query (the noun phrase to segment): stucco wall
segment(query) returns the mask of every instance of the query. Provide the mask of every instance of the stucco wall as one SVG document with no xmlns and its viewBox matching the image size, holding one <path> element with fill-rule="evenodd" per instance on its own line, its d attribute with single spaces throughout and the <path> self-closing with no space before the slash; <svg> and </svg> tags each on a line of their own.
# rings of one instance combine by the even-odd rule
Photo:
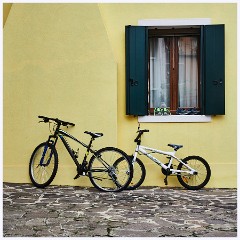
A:
<svg viewBox="0 0 240 240">
<path fill-rule="evenodd" d="M 142 123 L 141 127 L 151 130 L 143 138 L 143 145 L 169 150 L 167 143 L 176 143 L 183 144 L 184 148 L 180 150 L 178 156 L 199 155 L 207 159 L 212 169 L 212 177 L 207 187 L 237 187 L 237 154 L 236 135 L 237 119 L 236 115 L 237 79 L 236 65 L 237 61 L 237 4 L 194 4 L 13 4 L 4 28 L 4 151 L 4 181 L 15 182 L 29 182 L 28 171 L 28 164 L 31 153 L 36 145 L 45 140 L 48 133 L 48 126 L 43 124 L 37 124 L 37 115 L 41 114 L 49 116 L 62 118 L 76 123 L 75 127 L 68 130 L 73 134 L 87 141 L 89 138 L 83 134 L 83 130 L 102 131 L 106 135 L 95 142 L 96 148 L 108 145 L 118 146 L 129 154 L 133 152 L 135 145 L 133 141 L 137 131 L 138 117 L 125 116 L 125 25 L 137 25 L 139 19 L 155 19 L 210 18 L 213 24 L 225 24 L 226 116 L 213 116 L 211 123 Z M 82 178 L 76 181 L 72 179 L 75 175 L 75 167 L 61 144 L 58 144 L 60 162 L 59 171 L 53 184 L 89 185 L 89 181 Z M 159 186 L 164 186 L 161 169 L 144 157 L 140 157 L 143 161 L 147 169 L 147 176 L 144 185 Z M 177 181 L 170 177 L 169 186 L 178 186 Z"/>
<path fill-rule="evenodd" d="M 117 71 L 112 52 L 97 4 L 13 4 L 4 29 L 4 142 L 4 181 L 29 182 L 28 165 L 31 153 L 40 142 L 46 141 L 49 133 L 48 124 L 38 124 L 38 115 L 44 115 L 58 118 L 75 123 L 76 127 L 68 129 L 70 133 L 86 142 L 90 140 L 89 136 L 83 133 L 85 130 L 103 132 L 104 136 L 93 143 L 96 148 L 105 146 L 117 146 Z M 74 181 L 73 178 L 76 174 L 76 168 L 60 140 L 58 144 L 59 154 L 59 171 L 53 184 L 90 184 L 86 178 L 79 179 Z M 80 158 L 85 152 L 84 148 L 80 148 Z"/>
</svg>

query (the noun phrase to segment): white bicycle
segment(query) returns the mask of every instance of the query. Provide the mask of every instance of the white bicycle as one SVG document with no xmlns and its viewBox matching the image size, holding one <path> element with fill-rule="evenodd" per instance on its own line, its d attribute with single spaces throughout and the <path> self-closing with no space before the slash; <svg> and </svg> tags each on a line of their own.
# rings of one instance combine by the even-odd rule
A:
<svg viewBox="0 0 240 240">
<path fill-rule="evenodd" d="M 177 176 L 178 180 L 181 185 L 187 189 L 192 190 L 197 190 L 202 188 L 209 182 L 211 175 L 211 170 L 209 165 L 206 160 L 199 156 L 189 156 L 183 159 L 178 159 L 175 155 L 178 150 L 183 147 L 183 145 L 171 144 L 167 145 L 175 150 L 170 152 L 159 150 L 153 148 L 147 147 L 141 145 L 141 137 L 145 132 L 149 132 L 149 130 L 140 130 L 140 125 L 137 132 L 138 134 L 134 141 L 137 145 L 133 156 L 130 156 L 133 166 L 134 171 L 132 181 L 126 189 L 132 190 L 138 188 L 144 181 L 146 174 L 146 170 L 144 165 L 141 160 L 137 156 L 138 154 L 147 156 L 151 160 L 161 167 L 162 173 L 166 176 L 164 180 L 166 186 L 168 183 L 167 176 Z M 154 153 L 167 156 L 168 162 L 165 164 L 150 154 L 154 154 Z M 174 165 L 175 161 L 180 163 L 178 165 Z M 114 164 L 119 164 L 118 162 Z"/>
</svg>

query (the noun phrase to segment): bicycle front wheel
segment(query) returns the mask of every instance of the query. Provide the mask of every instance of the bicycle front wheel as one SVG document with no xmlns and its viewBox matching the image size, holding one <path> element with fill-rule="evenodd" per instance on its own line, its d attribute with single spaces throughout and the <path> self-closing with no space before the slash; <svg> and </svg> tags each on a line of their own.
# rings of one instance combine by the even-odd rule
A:
<svg viewBox="0 0 240 240">
<path fill-rule="evenodd" d="M 132 190 L 136 189 L 141 186 L 142 183 L 144 182 L 146 174 L 146 170 L 144 165 L 142 161 L 139 159 L 137 157 L 135 163 L 134 161 L 133 172 L 133 177 L 129 185 L 126 189 L 128 190 Z M 131 160 L 133 157 L 134 156 L 131 156 Z"/>
<path fill-rule="evenodd" d="M 189 169 L 181 163 L 179 164 L 177 169 L 183 171 L 187 171 L 185 172 L 181 172 L 177 177 L 181 185 L 186 188 L 190 190 L 197 190 L 202 188 L 209 182 L 211 174 L 211 170 L 209 165 L 206 160 L 205 161 L 202 157 L 196 156 L 189 156 L 182 160 L 182 161 L 196 171 L 196 173 L 194 174 L 190 174 L 186 172 L 190 170 Z"/>
<path fill-rule="evenodd" d="M 94 154 L 90 160 L 88 173 L 91 183 L 98 189 L 102 191 L 111 192 L 117 192 L 121 191 L 126 188 L 129 184 L 132 178 L 133 174 L 133 168 L 131 163 L 126 154 L 121 150 L 116 148 L 110 147 L 105 148 L 101 149 Z M 121 160 L 119 164 L 115 164 L 120 158 Z"/>
<path fill-rule="evenodd" d="M 133 161 L 133 156 L 129 156 L 129 158 L 132 163 L 133 167 L 133 175 L 132 179 L 130 183 L 126 188 L 126 190 L 134 190 L 141 186 L 141 185 L 144 181 L 146 174 L 146 170 L 144 165 L 140 159 L 136 158 L 136 160 L 133 164 L 132 159 Z M 114 164 L 116 166 L 121 163 L 122 159 L 118 159 Z"/>
<path fill-rule="evenodd" d="M 58 166 L 58 156 L 55 147 L 47 142 L 45 142 L 37 146 L 32 154 L 29 165 L 29 172 L 30 178 L 32 182 L 35 186 L 39 188 L 43 188 L 49 185 L 53 180 L 57 172 Z"/>
</svg>

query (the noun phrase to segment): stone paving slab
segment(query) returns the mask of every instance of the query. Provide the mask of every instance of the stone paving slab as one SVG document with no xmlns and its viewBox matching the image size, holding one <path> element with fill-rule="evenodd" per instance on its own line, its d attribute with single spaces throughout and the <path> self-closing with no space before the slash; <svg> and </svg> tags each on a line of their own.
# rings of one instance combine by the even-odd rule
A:
<svg viewBox="0 0 240 240">
<path fill-rule="evenodd" d="M 237 189 L 208 189 L 193 191 L 177 188 L 161 188 L 157 187 L 147 188 L 141 188 L 137 190 L 112 193 L 99 192 L 93 188 L 86 188 L 67 186 L 50 186 L 44 189 L 39 189 L 34 187 L 30 184 L 21 184 L 3 183 L 3 236 L 6 237 L 216 237 L 213 239 L 220 237 L 237 237 Z"/>
</svg>

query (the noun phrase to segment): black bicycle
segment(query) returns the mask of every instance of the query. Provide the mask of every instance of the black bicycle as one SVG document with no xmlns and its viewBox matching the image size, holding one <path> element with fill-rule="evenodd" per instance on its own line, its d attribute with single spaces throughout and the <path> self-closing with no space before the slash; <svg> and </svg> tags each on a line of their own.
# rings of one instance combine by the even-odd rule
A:
<svg viewBox="0 0 240 240">
<path fill-rule="evenodd" d="M 92 149 L 92 144 L 95 139 L 103 136 L 103 134 L 86 131 L 83 133 L 89 134 L 91 137 L 89 144 L 85 144 L 65 131 L 59 128 L 63 126 L 67 127 L 76 125 L 74 123 L 63 121 L 57 118 L 51 118 L 43 116 L 38 117 L 42 120 L 39 122 L 49 123 L 53 123 L 53 133 L 49 136 L 47 141 L 38 145 L 32 153 L 29 165 L 29 173 L 32 183 L 39 188 L 43 188 L 49 185 L 53 180 L 56 175 L 58 168 L 58 154 L 56 148 L 58 138 L 60 138 L 75 164 L 77 168 L 77 175 L 73 178 L 76 179 L 82 176 L 88 176 L 91 182 L 97 189 L 108 192 L 111 191 L 116 192 L 121 191 L 127 187 L 131 181 L 133 174 L 133 169 L 132 164 L 129 160 L 128 156 L 122 150 L 112 147 L 106 147 L 97 151 Z M 70 146 L 66 139 L 67 137 L 77 142 L 87 149 L 81 165 L 78 160 L 78 150 L 74 151 Z M 90 151 L 93 155 L 88 163 L 87 159 Z M 115 165 L 114 162 L 121 160 L 121 164 Z"/>
</svg>

